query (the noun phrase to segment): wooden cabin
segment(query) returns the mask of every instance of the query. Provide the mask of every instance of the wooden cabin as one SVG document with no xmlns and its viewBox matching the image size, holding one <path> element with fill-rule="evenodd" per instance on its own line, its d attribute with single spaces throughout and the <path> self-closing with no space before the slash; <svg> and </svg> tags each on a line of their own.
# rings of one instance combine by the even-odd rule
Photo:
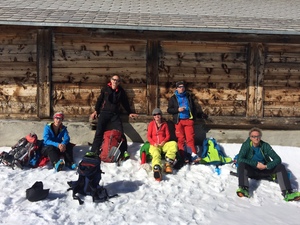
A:
<svg viewBox="0 0 300 225">
<path fill-rule="evenodd" d="M 84 24 L 73 26 L 67 23 L 58 24 L 34 21 L 23 24 L 21 20 L 9 24 L 0 15 L 0 119 L 39 120 L 51 118 L 54 111 L 63 111 L 69 121 L 88 121 L 88 116 L 92 112 L 101 89 L 113 74 L 121 75 L 123 88 L 127 91 L 132 108 L 141 116 L 137 119 L 128 122 L 150 122 L 152 110 L 159 106 L 168 118 L 166 111 L 169 99 L 173 93 L 176 81 L 183 80 L 187 83 L 187 88 L 194 94 L 198 109 L 209 115 L 208 121 L 201 119 L 197 122 L 212 128 L 249 128 L 255 126 L 273 129 L 299 129 L 300 117 L 300 30 L 293 33 L 275 32 L 250 32 L 246 28 L 244 32 L 229 32 L 224 29 L 215 30 L 193 29 L 145 29 L 145 25 L 139 29 L 137 25 L 131 29 L 118 29 L 116 24 L 108 28 Z"/>
</svg>

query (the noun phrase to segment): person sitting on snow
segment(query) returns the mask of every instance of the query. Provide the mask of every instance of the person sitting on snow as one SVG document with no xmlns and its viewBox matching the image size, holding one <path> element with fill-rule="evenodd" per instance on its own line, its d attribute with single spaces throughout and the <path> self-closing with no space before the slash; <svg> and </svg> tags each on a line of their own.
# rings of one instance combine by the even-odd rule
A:
<svg viewBox="0 0 300 225">
<path fill-rule="evenodd" d="M 62 170 L 65 165 L 71 169 L 76 169 L 77 165 L 74 163 L 73 156 L 73 150 L 74 144 L 70 143 L 70 137 L 68 133 L 67 127 L 63 125 L 62 121 L 64 120 L 64 115 L 61 111 L 54 114 L 52 123 L 48 123 L 44 128 L 43 139 L 43 147 L 41 151 L 43 155 L 49 157 L 50 160 L 54 167 L 57 172 Z"/>
<path fill-rule="evenodd" d="M 166 162 L 164 166 L 164 171 L 167 173 L 174 173 L 172 168 L 174 161 L 176 157 L 177 147 L 177 143 L 174 141 L 170 141 L 170 134 L 168 126 L 166 121 L 162 117 L 162 112 L 158 107 L 152 111 L 153 119 L 148 125 L 147 138 L 150 144 L 149 151 L 152 157 L 152 166 L 154 174 L 154 178 L 159 181 L 163 180 L 162 179 L 162 169 L 161 156 L 163 152 L 165 155 Z"/>
<path fill-rule="evenodd" d="M 239 187 L 236 192 L 239 197 L 250 197 L 248 189 L 249 189 L 249 183 L 248 178 L 261 179 L 265 178 L 275 173 L 283 196 L 285 201 L 295 201 L 300 200 L 300 192 L 293 192 L 286 168 L 282 163 L 281 159 L 268 143 L 261 140 L 262 134 L 261 129 L 257 128 L 252 128 L 249 132 L 249 137 L 242 145 L 238 155 L 238 166 L 237 170 L 238 174 L 238 181 Z"/>
</svg>

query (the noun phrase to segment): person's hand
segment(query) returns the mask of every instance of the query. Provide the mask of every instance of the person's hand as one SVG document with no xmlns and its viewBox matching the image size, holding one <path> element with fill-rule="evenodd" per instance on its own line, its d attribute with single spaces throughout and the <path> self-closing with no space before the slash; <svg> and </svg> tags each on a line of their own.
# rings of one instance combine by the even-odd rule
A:
<svg viewBox="0 0 300 225">
<path fill-rule="evenodd" d="M 163 147 L 165 143 L 164 141 L 160 143 L 159 146 L 159 147 Z"/>
<path fill-rule="evenodd" d="M 259 170 L 263 170 L 267 168 L 267 166 L 259 162 L 257 163 L 257 167 Z"/>
<path fill-rule="evenodd" d="M 138 114 L 132 113 L 128 115 L 130 116 L 128 117 L 133 118 L 138 117 Z"/>
<path fill-rule="evenodd" d="M 91 119 L 96 119 L 97 117 L 97 111 L 94 111 L 90 116 Z"/>
<path fill-rule="evenodd" d="M 66 145 L 62 144 L 59 144 L 58 149 L 59 147 L 60 152 L 64 152 L 66 149 Z"/>
<path fill-rule="evenodd" d="M 178 110 L 180 112 L 184 111 L 185 109 L 185 107 L 179 107 Z"/>
</svg>

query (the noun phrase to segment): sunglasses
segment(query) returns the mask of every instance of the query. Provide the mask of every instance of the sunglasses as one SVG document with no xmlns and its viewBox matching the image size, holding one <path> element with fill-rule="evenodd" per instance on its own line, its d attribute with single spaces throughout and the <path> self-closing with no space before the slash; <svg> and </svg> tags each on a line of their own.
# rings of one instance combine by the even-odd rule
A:
<svg viewBox="0 0 300 225">
<path fill-rule="evenodd" d="M 55 117 L 56 118 L 54 119 L 61 120 L 63 119 L 59 117 Z"/>
<path fill-rule="evenodd" d="M 184 86 L 182 85 L 180 86 L 176 87 L 178 88 L 184 88 Z"/>
<path fill-rule="evenodd" d="M 159 114 L 153 114 L 153 116 L 157 116 L 162 114 L 157 113 Z"/>
<path fill-rule="evenodd" d="M 120 82 L 120 80 L 118 79 L 112 78 L 111 80 L 116 82 Z"/>
<path fill-rule="evenodd" d="M 262 136 L 251 136 L 251 138 L 258 139 L 262 138 L 260 137 Z"/>
</svg>

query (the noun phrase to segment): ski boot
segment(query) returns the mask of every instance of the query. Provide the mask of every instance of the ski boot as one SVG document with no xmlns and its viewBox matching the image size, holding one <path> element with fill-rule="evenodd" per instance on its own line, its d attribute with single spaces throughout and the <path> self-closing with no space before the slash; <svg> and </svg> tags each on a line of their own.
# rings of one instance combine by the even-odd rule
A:
<svg viewBox="0 0 300 225">
<path fill-rule="evenodd" d="M 154 177 L 156 181 L 161 181 L 162 179 L 162 172 L 160 171 L 162 171 L 160 166 L 158 165 L 156 165 L 153 167 Z"/>
<path fill-rule="evenodd" d="M 245 197 L 249 198 L 250 197 L 248 189 L 248 187 L 239 187 L 236 192 L 239 197 Z"/>
<path fill-rule="evenodd" d="M 287 190 L 289 191 L 283 191 L 284 200 L 287 201 L 299 201 L 300 199 L 300 192 L 294 192 L 291 190 Z"/>
</svg>

